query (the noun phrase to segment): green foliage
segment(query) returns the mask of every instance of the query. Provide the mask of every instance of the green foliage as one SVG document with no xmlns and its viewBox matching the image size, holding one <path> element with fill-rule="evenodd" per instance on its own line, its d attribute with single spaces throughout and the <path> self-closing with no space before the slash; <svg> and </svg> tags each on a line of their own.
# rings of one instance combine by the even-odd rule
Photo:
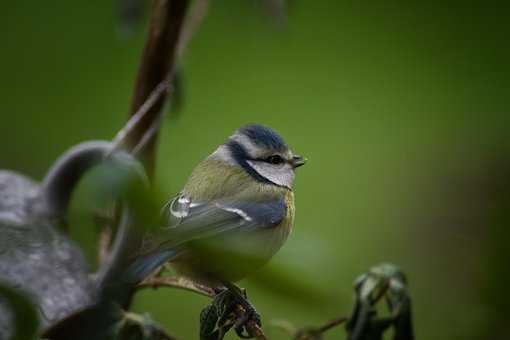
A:
<svg viewBox="0 0 510 340">
<path fill-rule="evenodd" d="M 420 338 L 438 340 L 504 338 L 506 325 L 503 315 L 509 299 L 502 293 L 508 282 L 507 217 L 487 217 L 486 210 L 494 209 L 493 216 L 508 216 L 500 198 L 485 190 L 488 181 L 501 190 L 500 180 L 509 176 L 494 159 L 508 159 L 509 63 L 507 11 L 497 3 L 386 2 L 380 5 L 332 0 L 294 1 L 288 16 L 288 26 L 278 32 L 254 9 L 249 1 L 215 1 L 200 31 L 191 44 L 182 67 L 185 94 L 180 118 L 165 125 L 160 140 L 156 175 L 157 207 L 180 190 L 192 168 L 233 130 L 249 122 L 264 123 L 279 130 L 294 150 L 311 159 L 296 178 L 296 226 L 288 242 L 266 270 L 281 273 L 281 266 L 286 267 L 285 282 L 308 285 L 330 296 L 310 313 L 308 301 L 280 294 L 287 289 L 280 276 L 242 283 L 266 320 L 292 316 L 296 324 L 317 324 L 351 307 L 351 279 L 374 263 L 386 260 L 401 264 L 412 282 L 416 331 Z M 112 2 L 96 0 L 78 3 L 60 0 L 41 7 L 28 0 L 6 1 L 0 15 L 2 93 L 0 113 L 0 167 L 15 169 L 39 179 L 61 151 L 82 140 L 111 138 L 125 122 L 145 32 L 139 29 L 130 39 L 119 39 L 115 27 L 117 12 Z M 184 339 L 197 338 L 198 313 L 207 302 L 204 298 L 173 290 L 144 291 L 136 299 L 136 310 L 147 311 Z M 93 227 L 72 231 L 93 261 L 96 253 Z M 73 223 L 87 215 L 93 199 L 82 190 L 75 199 Z M 284 337 L 275 331 L 272 340 Z"/>
<path fill-rule="evenodd" d="M 39 324 L 39 317 L 34 306 L 28 297 L 23 293 L 10 287 L 4 285 L 0 285 L 0 297 L 6 304 L 7 308 L 9 308 L 13 318 L 14 324 L 14 331 L 9 340 L 35 340 Z"/>
</svg>

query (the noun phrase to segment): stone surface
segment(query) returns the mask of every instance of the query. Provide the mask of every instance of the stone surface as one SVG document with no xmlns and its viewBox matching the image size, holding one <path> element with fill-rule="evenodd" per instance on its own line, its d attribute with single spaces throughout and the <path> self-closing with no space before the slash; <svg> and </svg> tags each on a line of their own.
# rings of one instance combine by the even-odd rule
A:
<svg viewBox="0 0 510 340">
<path fill-rule="evenodd" d="M 31 297 L 38 308 L 42 327 L 53 324 L 69 314 L 94 302 L 95 296 L 94 286 L 89 277 L 89 268 L 79 248 L 65 235 L 56 229 L 52 222 L 40 217 L 32 208 L 40 203 L 38 195 L 39 188 L 37 184 L 24 176 L 8 171 L 0 171 L 0 282 L 19 289 L 27 293 Z M 0 299 L 0 339 L 6 338 L 10 332 L 11 316 L 5 304 Z"/>
</svg>

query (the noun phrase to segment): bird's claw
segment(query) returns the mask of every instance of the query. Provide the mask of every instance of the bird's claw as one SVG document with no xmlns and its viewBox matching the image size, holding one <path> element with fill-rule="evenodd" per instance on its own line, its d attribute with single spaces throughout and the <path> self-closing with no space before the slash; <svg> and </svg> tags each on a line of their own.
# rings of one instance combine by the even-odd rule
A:
<svg viewBox="0 0 510 340">
<path fill-rule="evenodd" d="M 254 324 L 259 327 L 261 326 L 261 320 L 260 316 L 252 305 L 246 300 L 246 291 L 239 289 L 233 291 L 230 289 L 217 289 L 213 302 L 202 311 L 201 316 L 201 330 L 200 332 L 201 340 L 217 340 L 222 339 L 228 331 L 233 327 L 236 333 L 240 338 L 247 339 L 253 338 L 251 330 Z"/>
<path fill-rule="evenodd" d="M 239 337 L 244 339 L 248 339 L 252 338 L 251 332 L 248 328 L 249 323 L 255 323 L 256 326 L 261 327 L 262 325 L 260 316 L 252 305 L 246 300 L 241 303 L 241 307 L 245 310 L 242 314 L 236 321 L 234 325 L 234 329 L 236 333 Z"/>
</svg>

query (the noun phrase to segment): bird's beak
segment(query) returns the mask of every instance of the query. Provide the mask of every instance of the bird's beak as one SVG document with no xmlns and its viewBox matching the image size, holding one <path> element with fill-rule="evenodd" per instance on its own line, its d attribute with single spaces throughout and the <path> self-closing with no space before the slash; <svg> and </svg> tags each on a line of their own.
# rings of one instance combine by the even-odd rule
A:
<svg viewBox="0 0 510 340">
<path fill-rule="evenodd" d="M 295 155 L 292 157 L 291 164 L 292 165 L 294 169 L 295 168 L 299 167 L 305 164 L 306 162 L 306 158 L 302 158 L 304 157 L 297 155 Z"/>
</svg>

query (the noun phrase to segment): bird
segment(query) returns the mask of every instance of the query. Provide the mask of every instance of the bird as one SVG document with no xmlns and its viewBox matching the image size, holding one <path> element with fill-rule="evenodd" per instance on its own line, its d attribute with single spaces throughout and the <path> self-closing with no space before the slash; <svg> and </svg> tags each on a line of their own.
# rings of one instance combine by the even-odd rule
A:
<svg viewBox="0 0 510 340">
<path fill-rule="evenodd" d="M 163 225 L 158 231 L 147 237 L 128 271 L 130 280 L 141 281 L 163 264 L 169 262 L 178 274 L 198 283 L 211 287 L 229 287 L 266 264 L 285 242 L 294 224 L 295 209 L 293 188 L 296 169 L 304 164 L 306 160 L 292 151 L 279 134 L 270 128 L 256 124 L 241 127 L 213 152 L 195 167 L 181 192 L 167 203 L 162 210 Z"/>
</svg>

